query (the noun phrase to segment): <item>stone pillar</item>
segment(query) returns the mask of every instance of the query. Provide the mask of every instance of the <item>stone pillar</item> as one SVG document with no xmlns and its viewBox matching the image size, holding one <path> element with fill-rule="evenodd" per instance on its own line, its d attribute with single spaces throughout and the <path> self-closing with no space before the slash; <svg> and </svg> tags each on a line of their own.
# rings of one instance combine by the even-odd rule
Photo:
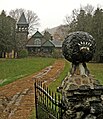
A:
<svg viewBox="0 0 103 119">
<path fill-rule="evenodd" d="M 92 58 L 96 48 L 95 39 L 89 34 L 86 32 L 79 31 L 75 32 L 68 34 L 67 39 L 66 37 L 62 45 L 63 54 L 65 58 L 66 59 L 72 63 L 72 67 L 70 73 L 70 75 L 65 78 L 62 83 L 59 89 L 60 92 L 61 90 L 62 96 L 62 104 L 65 110 L 64 109 L 63 117 L 61 118 L 66 119 L 103 119 L 103 85 L 100 84 L 90 73 L 86 65 L 86 63 L 90 61 Z"/>
</svg>

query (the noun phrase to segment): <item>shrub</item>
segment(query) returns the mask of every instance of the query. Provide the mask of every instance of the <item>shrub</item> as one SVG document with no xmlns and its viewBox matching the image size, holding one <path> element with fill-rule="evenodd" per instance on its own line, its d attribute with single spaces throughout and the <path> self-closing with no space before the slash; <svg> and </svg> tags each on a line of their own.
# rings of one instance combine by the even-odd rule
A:
<svg viewBox="0 0 103 119">
<path fill-rule="evenodd" d="M 20 50 L 20 52 L 18 54 L 19 58 L 24 58 L 28 56 L 28 51 L 25 49 L 24 49 Z"/>
<path fill-rule="evenodd" d="M 58 49 L 54 49 L 52 56 L 55 58 L 62 58 L 62 54 L 60 50 Z"/>
</svg>

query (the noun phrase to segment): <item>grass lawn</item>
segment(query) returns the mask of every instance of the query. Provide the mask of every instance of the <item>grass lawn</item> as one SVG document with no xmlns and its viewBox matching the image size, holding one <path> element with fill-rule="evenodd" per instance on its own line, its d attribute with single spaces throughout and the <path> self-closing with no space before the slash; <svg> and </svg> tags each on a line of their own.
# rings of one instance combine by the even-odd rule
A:
<svg viewBox="0 0 103 119">
<path fill-rule="evenodd" d="M 9 83 L 14 81 L 22 77 L 29 75 L 38 71 L 46 67 L 47 66 L 51 65 L 55 60 L 56 59 L 50 58 L 25 58 L 23 59 L 0 59 L 0 86 L 2 86 Z"/>
<path fill-rule="evenodd" d="M 100 81 L 101 84 L 103 84 L 103 63 L 88 63 L 88 67 L 90 71 L 90 73 L 94 75 L 96 79 Z"/>
</svg>

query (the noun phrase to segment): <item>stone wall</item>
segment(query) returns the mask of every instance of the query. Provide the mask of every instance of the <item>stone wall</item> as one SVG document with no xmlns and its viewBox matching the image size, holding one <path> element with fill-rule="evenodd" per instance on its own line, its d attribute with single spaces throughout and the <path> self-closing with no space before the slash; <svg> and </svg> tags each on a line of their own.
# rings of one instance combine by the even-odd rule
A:
<svg viewBox="0 0 103 119">
<path fill-rule="evenodd" d="M 103 119 L 103 87 L 98 81 L 94 79 L 94 77 L 90 75 L 91 76 L 85 76 L 76 75 L 72 76 L 69 76 L 65 78 L 61 86 L 62 100 L 63 105 L 65 109 L 64 113 L 63 114 L 63 119 Z"/>
</svg>

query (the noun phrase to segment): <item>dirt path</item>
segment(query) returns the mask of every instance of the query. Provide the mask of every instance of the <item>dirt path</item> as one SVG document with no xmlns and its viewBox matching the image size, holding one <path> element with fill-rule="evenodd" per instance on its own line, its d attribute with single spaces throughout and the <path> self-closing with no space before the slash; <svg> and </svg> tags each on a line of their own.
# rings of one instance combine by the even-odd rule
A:
<svg viewBox="0 0 103 119">
<path fill-rule="evenodd" d="M 54 80 L 60 73 L 63 70 L 64 66 L 64 61 L 62 60 L 58 60 L 51 66 L 47 67 L 39 72 L 27 77 L 23 78 L 12 83 L 7 85 L 0 88 L 0 119 L 28 119 L 34 107 L 34 91 L 33 84 L 35 79 L 41 80 L 47 84 Z"/>
</svg>

